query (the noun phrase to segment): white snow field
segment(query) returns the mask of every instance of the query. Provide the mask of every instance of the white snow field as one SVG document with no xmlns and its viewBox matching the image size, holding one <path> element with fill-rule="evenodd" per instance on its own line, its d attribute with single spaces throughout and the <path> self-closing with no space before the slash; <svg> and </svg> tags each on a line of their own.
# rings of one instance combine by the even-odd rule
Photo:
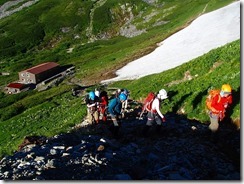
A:
<svg viewBox="0 0 244 184">
<path fill-rule="evenodd" d="M 182 30 L 174 34 L 161 42 L 159 47 L 149 54 L 131 62 L 125 66 L 118 70 L 116 72 L 117 77 L 110 79 L 102 81 L 101 83 L 109 83 L 114 81 L 127 80 L 131 80 L 136 79 L 152 74 L 159 73 L 178 66 L 204 54 L 208 52 L 213 49 L 217 48 L 235 40 L 240 39 L 240 8 L 241 4 L 239 0 L 227 6 L 209 13 L 204 14 L 200 16 L 192 22 L 189 26 Z"/>
</svg>

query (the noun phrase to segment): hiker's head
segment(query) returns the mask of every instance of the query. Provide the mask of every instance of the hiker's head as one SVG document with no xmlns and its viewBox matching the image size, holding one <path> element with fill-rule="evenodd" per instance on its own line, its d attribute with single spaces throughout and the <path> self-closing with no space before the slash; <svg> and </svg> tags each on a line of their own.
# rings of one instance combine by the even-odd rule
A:
<svg viewBox="0 0 244 184">
<path fill-rule="evenodd" d="M 96 89 L 95 91 L 95 95 L 98 97 L 100 97 L 100 91 Z"/>
<path fill-rule="evenodd" d="M 120 94 L 121 93 L 121 89 L 117 89 L 117 93 Z"/>
<path fill-rule="evenodd" d="M 130 94 L 128 93 L 130 92 L 126 89 L 123 89 L 120 91 L 126 95 Z"/>
<path fill-rule="evenodd" d="M 162 100 L 168 98 L 167 93 L 165 89 L 161 89 L 158 94 L 157 97 Z"/>
<path fill-rule="evenodd" d="M 125 94 L 121 93 L 119 96 L 120 101 L 124 101 L 127 100 L 127 96 Z"/>
<path fill-rule="evenodd" d="M 89 99 L 94 100 L 95 98 L 95 94 L 92 90 L 90 93 L 89 91 Z"/>
<path fill-rule="evenodd" d="M 228 84 L 224 84 L 223 86 L 222 84 L 220 95 L 223 96 L 227 96 L 231 94 L 232 90 L 231 86 Z"/>
</svg>

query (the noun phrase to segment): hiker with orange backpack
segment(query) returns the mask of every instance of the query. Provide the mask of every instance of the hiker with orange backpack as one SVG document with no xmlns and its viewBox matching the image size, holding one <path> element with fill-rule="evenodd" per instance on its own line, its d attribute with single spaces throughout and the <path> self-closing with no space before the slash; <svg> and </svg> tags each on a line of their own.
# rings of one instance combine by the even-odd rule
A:
<svg viewBox="0 0 244 184">
<path fill-rule="evenodd" d="M 161 113 L 160 108 L 161 101 L 168 98 L 167 93 L 165 89 L 161 89 L 155 97 L 150 101 L 146 102 L 146 104 L 144 104 L 144 108 L 147 112 L 148 110 L 147 117 L 147 121 L 146 125 L 143 130 L 142 134 L 146 137 L 149 130 L 153 124 L 155 121 L 157 125 L 157 130 L 156 128 L 157 133 L 160 133 L 160 130 L 163 122 L 167 121 L 166 120 L 163 114 Z M 151 92 L 150 95 L 152 94 Z M 147 99 L 149 99 L 148 97 Z"/>
<path fill-rule="evenodd" d="M 222 84 L 221 90 L 211 90 L 206 100 L 206 106 L 207 106 L 210 119 L 210 123 L 209 128 L 212 132 L 216 132 L 218 130 L 219 126 L 219 120 L 220 122 L 224 119 L 226 110 L 232 102 L 232 93 L 231 95 L 232 90 L 230 85 L 228 84 L 224 84 L 223 86 Z"/>
</svg>

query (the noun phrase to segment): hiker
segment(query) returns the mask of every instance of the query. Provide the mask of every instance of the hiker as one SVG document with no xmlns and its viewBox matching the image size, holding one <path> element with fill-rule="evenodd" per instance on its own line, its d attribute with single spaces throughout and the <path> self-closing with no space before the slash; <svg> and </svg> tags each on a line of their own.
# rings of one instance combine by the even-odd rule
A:
<svg viewBox="0 0 244 184">
<path fill-rule="evenodd" d="M 128 101 L 130 92 L 126 89 L 121 89 L 121 94 L 125 94 L 127 98 L 122 104 L 122 108 L 124 112 L 125 110 L 127 113 Z"/>
<path fill-rule="evenodd" d="M 110 113 L 112 121 L 113 121 L 113 127 L 112 125 L 111 130 L 112 132 L 114 137 L 116 138 L 118 137 L 119 127 L 120 127 L 119 120 L 121 119 L 120 115 L 121 117 L 122 104 L 127 98 L 127 96 L 125 94 L 121 93 L 118 98 L 113 98 L 113 99 L 109 101 L 108 108 L 108 112 Z"/>
<path fill-rule="evenodd" d="M 96 97 L 98 97 L 99 99 L 100 95 L 100 91 L 96 89 L 95 88 L 95 92 L 94 92 Z"/>
<path fill-rule="evenodd" d="M 209 95 L 206 102 L 207 103 L 208 111 L 210 119 L 210 123 L 209 128 L 212 132 L 216 132 L 218 130 L 219 126 L 219 120 L 220 122 L 224 119 L 226 110 L 232 102 L 232 93 L 231 95 L 232 90 L 230 85 L 228 84 L 224 84 L 223 86 L 222 84 L 221 90 L 213 90 L 212 89 L 213 93 L 215 92 L 215 94 Z"/>
<path fill-rule="evenodd" d="M 147 116 L 147 121 L 146 125 L 143 130 L 142 134 L 146 137 L 148 132 L 150 128 L 153 124 L 155 121 L 157 125 L 156 129 L 157 133 L 160 133 L 160 130 L 163 122 L 166 122 L 166 120 L 163 114 L 161 113 L 160 108 L 161 101 L 168 98 L 167 93 L 165 89 L 161 89 L 152 101 L 151 104 L 151 109 L 148 111 Z"/>
<path fill-rule="evenodd" d="M 94 91 L 92 91 L 86 96 L 85 100 L 87 107 L 87 120 L 89 124 L 98 124 L 99 122 L 99 114 L 98 110 L 99 102 L 99 98 L 95 95 Z"/>
<path fill-rule="evenodd" d="M 120 88 L 116 90 L 115 93 L 115 98 L 118 98 L 121 92 L 121 89 Z"/>
<path fill-rule="evenodd" d="M 124 118 L 125 114 L 125 112 L 128 112 L 128 108 L 127 110 L 128 106 L 129 93 L 131 93 L 126 89 L 117 89 L 115 93 L 115 97 L 119 97 L 120 94 L 125 94 L 127 98 L 126 100 L 122 102 L 122 118 Z"/>
<path fill-rule="evenodd" d="M 102 91 L 99 96 L 100 103 L 99 106 L 99 111 L 102 115 L 102 121 L 105 122 L 107 121 L 107 112 L 108 100 L 108 96 L 106 91 Z"/>
</svg>

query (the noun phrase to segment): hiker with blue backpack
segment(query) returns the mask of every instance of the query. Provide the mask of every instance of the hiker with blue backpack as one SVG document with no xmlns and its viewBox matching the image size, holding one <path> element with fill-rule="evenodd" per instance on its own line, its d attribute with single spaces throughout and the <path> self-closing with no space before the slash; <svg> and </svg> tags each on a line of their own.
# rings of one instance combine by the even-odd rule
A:
<svg viewBox="0 0 244 184">
<path fill-rule="evenodd" d="M 115 97 L 119 97 L 120 94 L 124 94 L 128 97 L 127 98 L 122 104 L 122 109 L 125 111 L 127 111 L 128 103 L 129 96 L 130 94 L 129 90 L 124 88 L 125 89 L 119 89 L 121 88 L 117 89 L 115 93 Z"/>
<path fill-rule="evenodd" d="M 149 93 L 149 95 L 144 103 L 143 111 L 147 110 L 147 121 L 146 125 L 143 130 L 142 134 L 146 137 L 148 133 L 149 130 L 156 121 L 157 127 L 156 129 L 157 133 L 160 133 L 160 128 L 161 130 L 162 123 L 166 121 L 165 116 L 161 113 L 160 108 L 161 101 L 168 98 L 167 93 L 165 89 L 161 89 L 156 95 L 153 95 L 153 93 Z"/>
<path fill-rule="evenodd" d="M 119 96 L 110 100 L 108 106 L 108 111 L 111 116 L 111 118 L 113 122 L 113 126 L 111 128 L 112 133 L 115 138 L 118 138 L 118 134 L 120 125 L 119 122 L 122 111 L 122 103 L 127 100 L 127 96 L 123 93 L 122 92 Z"/>
</svg>

